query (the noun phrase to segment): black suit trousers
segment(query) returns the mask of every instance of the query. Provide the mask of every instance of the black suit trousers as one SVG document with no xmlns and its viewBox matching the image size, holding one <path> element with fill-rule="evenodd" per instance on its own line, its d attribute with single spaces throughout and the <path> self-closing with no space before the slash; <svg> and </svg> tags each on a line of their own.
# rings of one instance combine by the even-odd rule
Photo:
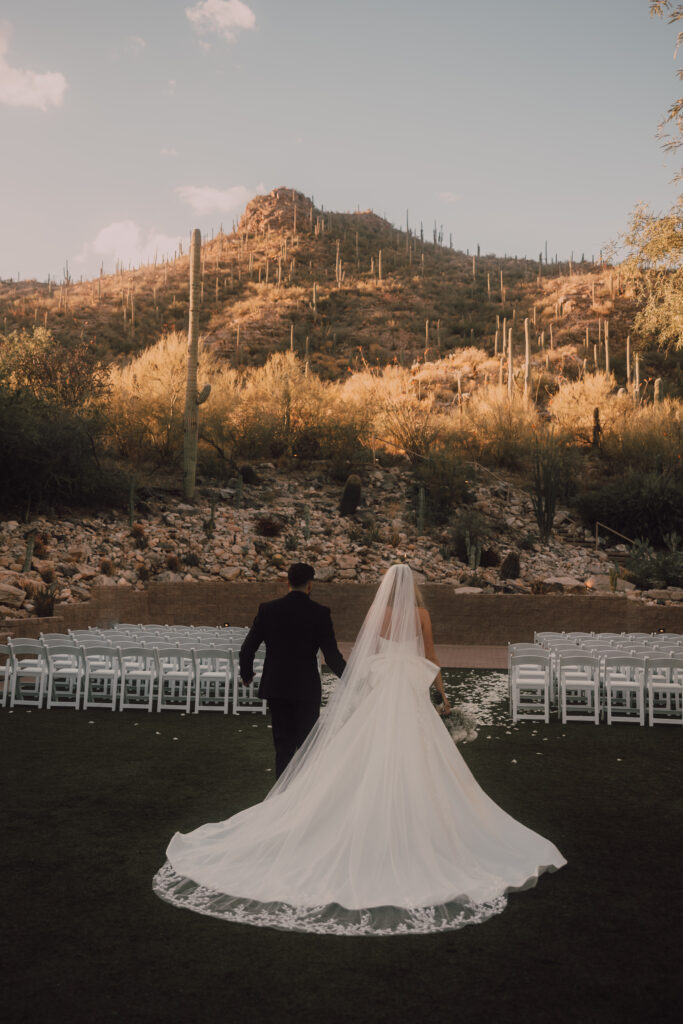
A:
<svg viewBox="0 0 683 1024">
<path fill-rule="evenodd" d="M 318 698 L 311 700 L 290 700 L 279 698 L 268 698 L 268 705 L 271 715 L 272 730 L 276 756 L 276 778 L 280 777 L 298 749 L 303 743 L 318 719 L 320 711 L 320 703 Z"/>
</svg>

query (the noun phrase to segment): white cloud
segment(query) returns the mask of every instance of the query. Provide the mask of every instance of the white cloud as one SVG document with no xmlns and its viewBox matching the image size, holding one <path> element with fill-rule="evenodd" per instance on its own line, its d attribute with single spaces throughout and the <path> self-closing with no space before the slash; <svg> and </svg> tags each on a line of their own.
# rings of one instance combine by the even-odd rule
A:
<svg viewBox="0 0 683 1024">
<path fill-rule="evenodd" d="M 253 11 L 241 0 L 199 0 L 194 6 L 186 8 L 185 12 L 187 17 L 198 32 L 216 32 L 228 41 L 234 41 L 241 30 L 254 29 L 256 20 Z"/>
<path fill-rule="evenodd" d="M 181 241 L 181 236 L 169 236 L 155 229 L 143 230 L 137 222 L 130 219 L 112 223 L 102 228 L 91 242 L 87 243 L 76 258 L 76 263 L 94 265 L 95 260 L 112 265 L 118 260 L 126 267 L 130 264 L 134 266 L 167 256 L 172 256 Z"/>
<path fill-rule="evenodd" d="M 451 191 L 445 191 L 438 194 L 438 198 L 445 202 L 450 203 L 455 203 L 459 201 L 462 197 L 458 194 Z"/>
<path fill-rule="evenodd" d="M 169 79 L 167 85 L 167 91 L 169 95 L 174 95 L 176 86 L 176 79 Z"/>
<path fill-rule="evenodd" d="M 6 59 L 11 33 L 11 26 L 6 22 L 0 22 L 0 103 L 18 107 L 30 107 L 46 111 L 51 106 L 61 106 L 67 86 L 67 80 L 61 72 L 47 72 L 41 73 L 10 66 Z"/>
<path fill-rule="evenodd" d="M 160 150 L 160 155 L 166 157 L 174 157 L 178 155 L 178 151 L 173 147 L 162 147 Z"/>
<path fill-rule="evenodd" d="M 232 187 L 224 190 L 208 186 L 178 186 L 175 190 L 182 200 L 190 205 L 194 211 L 200 214 L 207 214 L 212 212 L 233 213 L 243 208 L 255 193 L 242 185 Z"/>
</svg>

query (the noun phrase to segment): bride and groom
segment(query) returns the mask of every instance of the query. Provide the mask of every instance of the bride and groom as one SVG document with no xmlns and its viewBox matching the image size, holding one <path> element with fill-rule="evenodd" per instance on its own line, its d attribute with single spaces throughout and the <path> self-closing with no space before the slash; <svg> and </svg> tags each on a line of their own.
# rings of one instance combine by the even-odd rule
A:
<svg viewBox="0 0 683 1024">
<path fill-rule="evenodd" d="M 154 892 L 172 904 L 228 920 L 292 930 L 351 935 L 382 935 L 450 930 L 485 920 L 504 909 L 507 892 L 531 887 L 543 871 L 558 869 L 566 862 L 555 846 L 505 813 L 479 787 L 429 699 L 430 685 L 435 684 L 448 708 L 433 643 L 430 618 L 407 565 L 393 565 L 384 575 L 346 665 L 336 645 L 329 610 L 309 599 L 314 570 L 300 564 L 291 568 L 289 595 L 261 606 L 239 657 L 243 680 L 251 679 L 254 653 L 263 640 L 267 650 L 259 694 L 268 699 L 272 717 L 278 779 L 263 801 L 227 819 L 171 838 L 164 867 L 154 877 Z M 320 718 L 320 680 L 317 668 L 318 648 L 339 679 Z"/>
</svg>

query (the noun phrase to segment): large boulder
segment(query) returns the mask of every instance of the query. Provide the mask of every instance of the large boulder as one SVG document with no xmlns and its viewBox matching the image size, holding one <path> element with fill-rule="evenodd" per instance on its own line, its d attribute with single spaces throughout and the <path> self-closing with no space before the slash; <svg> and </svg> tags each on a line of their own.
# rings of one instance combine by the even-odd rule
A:
<svg viewBox="0 0 683 1024">
<path fill-rule="evenodd" d="M 0 582 L 0 604 L 12 608 L 20 608 L 23 604 L 26 598 L 26 594 L 23 590 L 9 584 Z"/>
</svg>

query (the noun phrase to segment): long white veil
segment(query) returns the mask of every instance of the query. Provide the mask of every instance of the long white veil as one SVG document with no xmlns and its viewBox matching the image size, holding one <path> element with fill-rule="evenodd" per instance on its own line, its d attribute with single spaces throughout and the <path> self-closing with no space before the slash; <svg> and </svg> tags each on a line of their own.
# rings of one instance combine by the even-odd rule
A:
<svg viewBox="0 0 683 1024">
<path fill-rule="evenodd" d="M 346 668 L 316 726 L 265 800 L 228 818 L 173 837 L 167 851 L 168 860 L 154 878 L 154 890 L 163 900 L 202 914 L 256 925 L 338 935 L 390 935 L 451 930 L 484 920 L 504 909 L 506 891 L 534 884 L 539 872 L 565 863 L 556 847 L 509 817 L 480 790 L 424 692 L 439 670 L 426 659 L 413 574 L 407 565 L 394 565 L 387 571 L 366 616 Z"/>
<path fill-rule="evenodd" d="M 415 581 L 410 567 L 405 564 L 394 564 L 387 570 L 362 625 L 343 674 L 336 684 L 326 707 L 306 740 L 266 798 L 267 799 L 280 794 L 304 773 L 315 772 L 317 765 L 340 730 L 359 709 L 373 687 L 373 672 L 377 656 L 390 645 L 398 645 L 403 660 L 424 659 L 424 643 L 419 615 Z M 439 670 L 435 665 L 434 674 Z"/>
</svg>

